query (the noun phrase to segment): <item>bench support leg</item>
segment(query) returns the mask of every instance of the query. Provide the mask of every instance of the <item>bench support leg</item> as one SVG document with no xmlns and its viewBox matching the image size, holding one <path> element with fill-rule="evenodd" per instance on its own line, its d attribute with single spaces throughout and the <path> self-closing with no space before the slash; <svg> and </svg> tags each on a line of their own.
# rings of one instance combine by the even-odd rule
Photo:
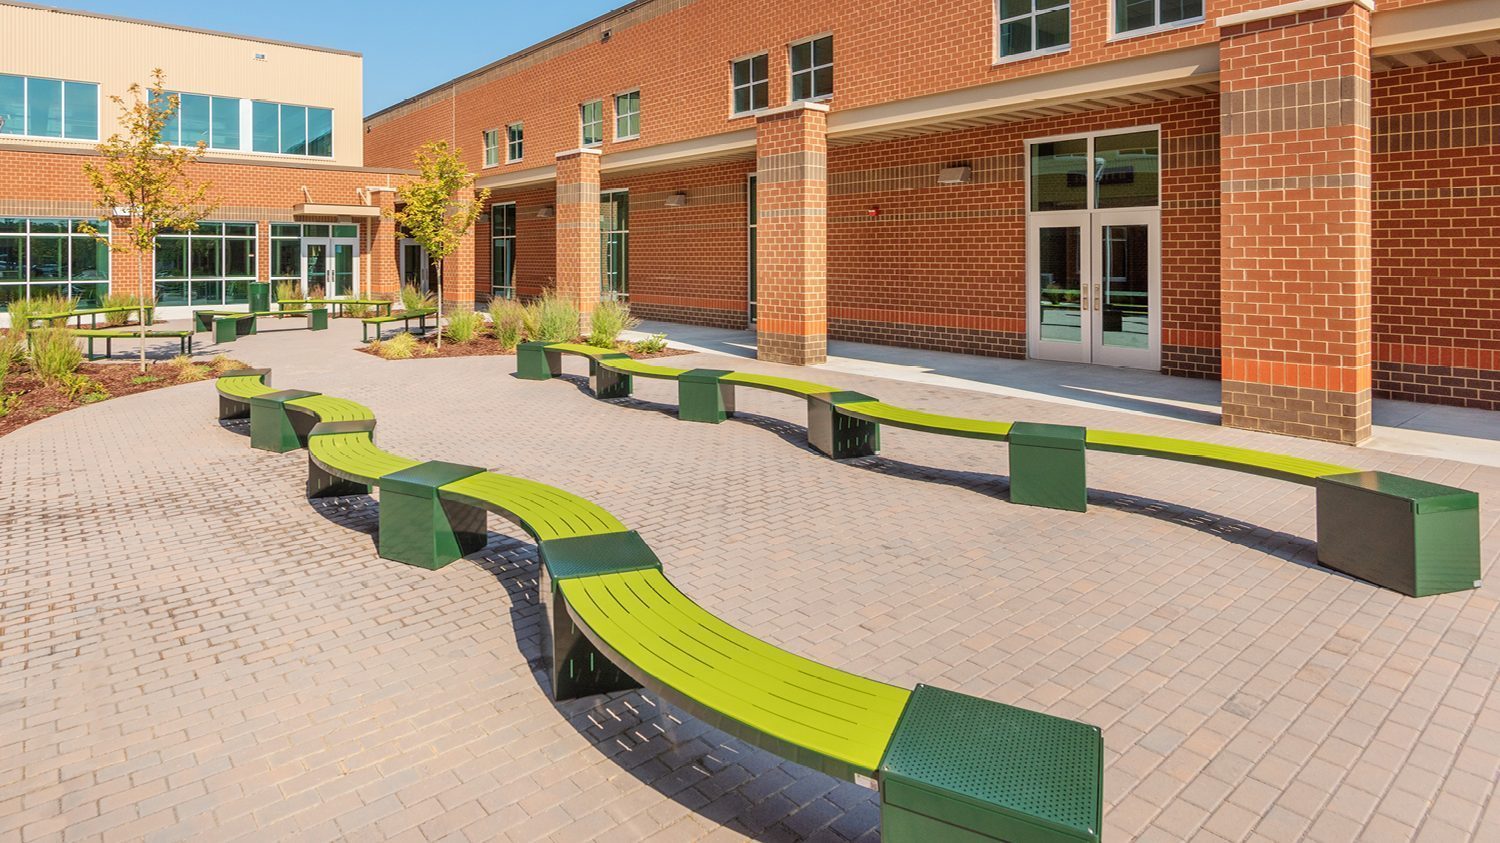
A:
<svg viewBox="0 0 1500 843">
<path fill-rule="evenodd" d="M 283 453 L 305 447 L 307 434 L 311 427 L 307 414 L 290 412 L 286 406 L 286 401 L 318 395 L 318 393 L 299 390 L 283 390 L 249 398 L 252 448 L 277 453 Z"/>
<path fill-rule="evenodd" d="M 811 395 L 807 397 L 808 417 L 807 429 L 809 445 L 832 459 L 846 459 L 874 455 L 879 451 L 879 424 L 840 414 L 827 395 Z"/>
<path fill-rule="evenodd" d="M 213 321 L 214 343 L 225 343 L 234 342 L 240 334 L 238 323 L 245 320 L 220 318 Z"/>
<path fill-rule="evenodd" d="M 439 486 L 485 471 L 481 468 L 441 462 L 429 462 L 380 478 L 380 509 L 379 552 L 381 557 L 430 570 L 435 570 L 484 547 L 488 539 L 486 511 L 478 507 L 440 498 Z"/>
<path fill-rule="evenodd" d="M 539 589 L 549 616 L 545 625 L 547 638 L 544 642 L 544 651 L 549 657 L 549 672 L 554 702 L 561 702 L 595 695 L 639 688 L 640 684 L 620 669 L 593 645 L 578 627 L 567 609 L 566 600 L 542 567 Z"/>
<path fill-rule="evenodd" d="M 312 331 L 319 331 L 326 330 L 328 326 L 328 310 L 321 308 L 312 311 L 309 320 L 309 329 Z"/>
<path fill-rule="evenodd" d="M 306 488 L 306 498 L 311 499 L 365 495 L 371 494 L 370 485 L 350 481 L 327 472 L 315 463 L 309 454 L 308 463 L 308 476 Z"/>
<path fill-rule="evenodd" d="M 1010 478 L 1010 500 L 1016 504 L 1079 512 L 1087 512 L 1087 481 L 1085 451 L 1085 429 L 1081 427 L 1018 422 L 1013 426 L 1009 442 Z"/>
<path fill-rule="evenodd" d="M 517 349 L 517 367 L 516 376 L 521 379 L 540 380 L 548 380 L 561 374 L 561 353 L 547 349 L 545 343 L 526 342 L 519 345 Z"/>
<path fill-rule="evenodd" d="M 679 399 L 679 416 L 681 420 L 718 424 L 733 416 L 735 411 L 735 388 L 733 384 L 723 383 L 720 379 L 728 371 L 699 369 L 685 373 L 678 379 Z"/>
<path fill-rule="evenodd" d="M 591 360 L 589 364 L 591 387 L 597 399 L 608 399 L 628 397 L 633 393 L 633 380 L 631 375 L 619 373 L 602 366 L 597 361 Z"/>
</svg>

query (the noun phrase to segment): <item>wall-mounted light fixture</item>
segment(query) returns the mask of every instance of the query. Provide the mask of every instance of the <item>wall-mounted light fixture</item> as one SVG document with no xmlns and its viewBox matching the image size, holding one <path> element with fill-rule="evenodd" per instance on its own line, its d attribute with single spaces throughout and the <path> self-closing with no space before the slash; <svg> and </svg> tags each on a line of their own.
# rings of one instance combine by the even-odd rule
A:
<svg viewBox="0 0 1500 843">
<path fill-rule="evenodd" d="M 665 207 L 684 207 L 687 203 L 687 194 L 681 190 L 667 197 L 664 203 Z"/>
<path fill-rule="evenodd" d="M 972 179 L 972 167 L 964 165 L 941 168 L 937 181 L 938 185 L 956 185 L 969 183 Z"/>
<path fill-rule="evenodd" d="M 881 210 L 879 206 L 871 206 L 867 211 L 867 215 L 872 218 L 879 217 L 881 214 Z"/>
<path fill-rule="evenodd" d="M 553 218 L 555 211 L 554 206 L 550 205 L 544 205 L 539 208 L 536 217 L 542 219 Z"/>
</svg>

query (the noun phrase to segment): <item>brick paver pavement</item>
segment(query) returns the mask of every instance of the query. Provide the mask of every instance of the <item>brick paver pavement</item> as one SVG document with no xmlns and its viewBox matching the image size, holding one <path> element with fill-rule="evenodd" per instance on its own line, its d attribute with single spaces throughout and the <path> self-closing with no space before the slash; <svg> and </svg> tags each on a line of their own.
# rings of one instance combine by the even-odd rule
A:
<svg viewBox="0 0 1500 843">
<path fill-rule="evenodd" d="M 683 591 L 729 621 L 790 650 L 903 687 L 923 681 L 1098 724 L 1106 737 L 1106 840 L 1500 840 L 1500 694 L 1496 588 L 1421 600 L 1407 599 L 1314 566 L 1312 491 L 1270 480 L 1141 458 L 1091 453 L 1091 512 L 1077 515 L 1008 504 L 1004 446 L 888 429 L 882 456 L 836 464 L 803 447 L 799 401 L 744 390 L 742 420 L 718 426 L 678 423 L 672 384 L 642 381 L 637 398 L 601 403 L 584 394 L 578 378 L 543 384 L 513 380 L 511 357 L 385 362 L 352 352 L 358 327 L 344 320 L 324 334 L 265 332 L 224 349 L 276 372 L 276 384 L 356 398 L 376 410 L 382 445 L 405 455 L 472 463 L 558 485 L 598 502 L 644 534 Z M 382 560 L 374 552 L 375 503 L 367 498 L 303 501 L 305 455 L 252 452 L 243 423 L 217 424 L 212 383 L 102 402 L 0 438 L 0 840 L 249 839 L 873 840 L 879 836 L 875 795 L 752 749 L 638 692 L 553 706 L 544 690 L 534 548 L 498 518 L 486 551 L 433 573 Z M 1412 474 L 1481 491 L 1487 567 L 1497 564 L 1500 470 L 906 383 L 821 373 L 817 378 L 903 404 L 967 415 L 1079 423 L 1208 438 Z M 786 372 L 768 364 L 703 356 L 673 362 Z"/>
</svg>

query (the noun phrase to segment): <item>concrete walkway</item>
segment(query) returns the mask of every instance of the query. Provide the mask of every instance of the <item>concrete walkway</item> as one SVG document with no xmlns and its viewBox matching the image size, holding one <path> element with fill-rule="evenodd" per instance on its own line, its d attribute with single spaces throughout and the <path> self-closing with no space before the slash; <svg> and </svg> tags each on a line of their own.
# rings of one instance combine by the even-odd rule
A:
<svg viewBox="0 0 1500 843">
<path fill-rule="evenodd" d="M 1087 407 L 1100 407 L 1215 426 L 1220 425 L 1220 391 L 1218 382 L 1166 376 L 1148 371 L 1048 361 L 1002 359 L 832 340 L 827 363 L 813 368 Z M 1360 448 L 1453 459 L 1500 467 L 1500 412 L 1379 399 L 1373 401 L 1374 435 Z M 755 332 L 651 322 L 642 324 L 639 335 L 666 332 L 677 347 L 751 358 L 755 357 Z"/>
<path fill-rule="evenodd" d="M 880 456 L 834 463 L 805 448 L 801 401 L 747 390 L 738 419 L 718 426 L 678 422 L 673 384 L 643 380 L 634 398 L 600 402 L 587 393 L 583 361 L 568 359 L 568 378 L 542 383 L 513 379 L 513 358 L 383 361 L 356 352 L 359 325 L 342 319 L 320 334 L 263 321 L 261 334 L 215 349 L 275 370 L 275 385 L 355 398 L 376 411 L 381 446 L 403 455 L 473 464 L 559 486 L 597 502 L 647 537 L 676 585 L 711 612 L 781 647 L 892 685 L 929 683 L 1100 725 L 1106 742 L 1105 840 L 1448 841 L 1500 839 L 1500 587 L 1413 601 L 1316 566 L 1311 490 L 1254 476 L 1114 454 L 1090 454 L 1090 512 L 1062 513 L 1009 503 L 1005 445 L 889 430 Z M 534 545 L 497 518 L 486 550 L 432 573 L 378 558 L 374 498 L 304 500 L 306 454 L 251 451 L 244 423 L 218 424 L 213 384 L 200 382 L 70 410 L 0 440 L 0 843 L 60 840 L 876 841 L 879 834 L 876 796 L 743 744 L 639 691 L 554 706 L 546 691 Z M 1269 436 L 1079 400 L 1072 403 L 827 370 L 818 380 L 939 412 L 990 418 L 1028 418 L 1202 438 L 1394 471 L 1479 490 L 1487 571 L 1500 562 L 1500 470 L 1468 463 Z M 703 353 L 673 363 L 796 374 L 791 368 Z"/>
</svg>

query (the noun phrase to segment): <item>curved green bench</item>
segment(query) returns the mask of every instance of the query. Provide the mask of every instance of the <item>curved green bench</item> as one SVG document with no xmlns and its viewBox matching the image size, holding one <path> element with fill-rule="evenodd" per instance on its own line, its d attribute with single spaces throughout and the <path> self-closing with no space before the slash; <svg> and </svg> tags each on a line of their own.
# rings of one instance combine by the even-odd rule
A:
<svg viewBox="0 0 1500 843">
<path fill-rule="evenodd" d="M 35 325 L 39 322 L 50 324 L 54 322 L 69 319 L 74 319 L 76 328 L 82 328 L 82 318 L 87 315 L 90 319 L 90 328 L 97 328 L 97 320 L 100 315 L 109 315 L 122 313 L 129 314 L 138 314 L 142 309 L 140 305 L 134 306 L 123 306 L 74 309 L 69 311 L 38 315 L 31 317 L 31 325 Z M 145 307 L 144 322 L 149 325 L 154 323 L 154 306 Z"/>
<path fill-rule="evenodd" d="M 1061 425 L 985 420 L 937 414 L 892 405 L 860 393 L 787 377 L 709 369 L 680 370 L 652 367 L 679 383 L 679 419 L 717 423 L 734 415 L 736 387 L 763 389 L 806 399 L 808 444 L 828 457 L 842 459 L 872 455 L 879 451 L 881 425 L 952 436 L 1008 443 L 1012 502 L 1083 513 L 1087 508 L 1086 450 L 1136 455 L 1203 465 L 1307 485 L 1316 488 L 1318 561 L 1325 566 L 1414 597 L 1476 588 L 1481 574 L 1477 493 L 1406 477 L 1262 451 L 1175 438 Z M 588 357 L 596 398 L 623 397 L 631 392 L 628 365 L 644 365 L 625 356 L 578 344 L 525 343 L 518 348 L 517 377 L 542 381 L 560 375 L 562 354 Z M 615 371 L 614 380 L 601 380 L 595 370 Z"/>
<path fill-rule="evenodd" d="M 251 411 L 250 399 L 262 395 L 276 391 L 270 385 L 271 369 L 243 369 L 223 373 L 216 381 L 216 387 L 219 397 L 219 420 L 249 418 Z"/>
<path fill-rule="evenodd" d="M 313 394 L 282 401 L 282 406 L 317 419 L 306 437 L 309 459 L 308 498 L 380 491 L 380 554 L 385 558 L 434 569 L 485 546 L 487 510 L 512 520 L 536 540 L 542 567 L 540 592 L 549 612 L 545 633 L 553 697 L 559 701 L 642 686 L 736 737 L 815 769 L 880 790 L 883 839 L 897 843 L 958 839 L 977 841 L 1099 841 L 1101 824 L 1103 745 L 1098 727 L 925 685 L 909 690 L 855 675 L 787 652 L 723 622 L 673 586 L 646 542 L 603 508 L 558 488 L 453 463 L 419 462 L 379 449 L 374 442 L 374 418 L 355 402 Z M 254 401 L 270 392 L 267 370 L 244 370 L 221 377 L 220 401 Z"/>
</svg>

